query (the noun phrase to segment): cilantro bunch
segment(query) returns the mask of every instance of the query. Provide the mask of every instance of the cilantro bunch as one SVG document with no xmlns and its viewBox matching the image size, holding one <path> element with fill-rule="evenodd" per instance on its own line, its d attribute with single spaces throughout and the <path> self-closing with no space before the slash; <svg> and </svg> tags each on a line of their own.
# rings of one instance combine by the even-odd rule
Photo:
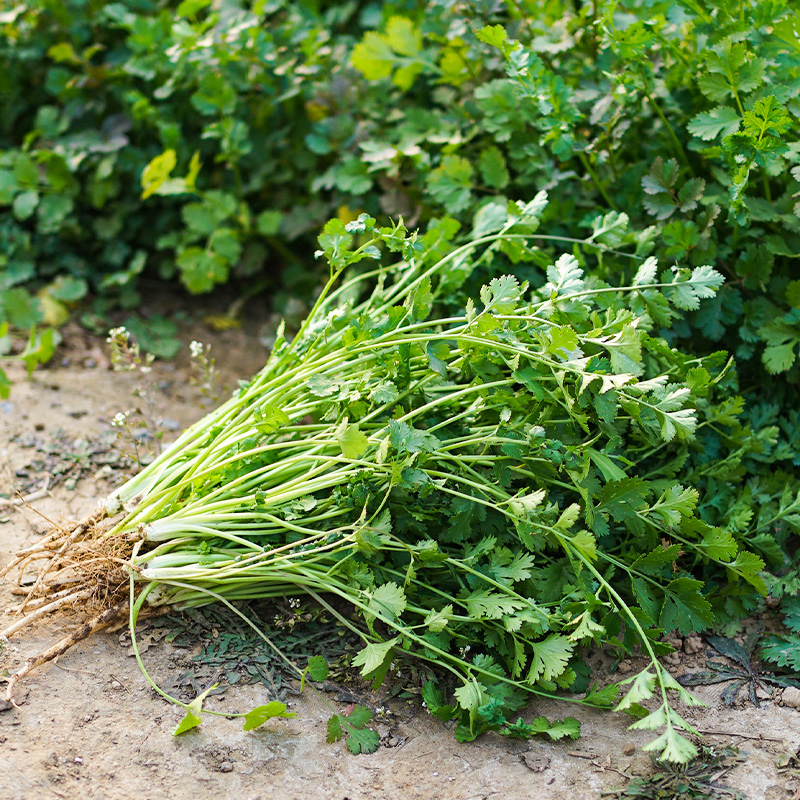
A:
<svg viewBox="0 0 800 800">
<path fill-rule="evenodd" d="M 661 271 L 653 258 L 641 259 L 631 284 L 615 287 L 587 278 L 576 257 L 565 252 L 546 268 L 548 282 L 534 291 L 511 275 L 493 279 L 458 313 L 437 311 L 478 267 L 508 248 L 529 250 L 550 236 L 536 231 L 547 198 L 543 192 L 532 201 L 499 208 L 481 236 L 442 255 L 401 225 L 382 229 L 366 214 L 349 225 L 332 220 L 318 240 L 332 277 L 294 340 L 279 339 L 267 365 L 252 381 L 104 502 L 109 513 L 124 512 L 107 537 L 137 540 L 131 560 L 132 592 L 138 593 L 132 625 L 143 602 L 190 605 L 306 593 L 318 600 L 361 636 L 365 644 L 352 663 L 378 685 L 400 655 L 427 662 L 442 684 L 426 686 L 425 701 L 436 716 L 457 719 L 456 736 L 465 741 L 491 729 L 513 737 L 578 735 L 576 721 L 525 723 L 512 717 L 531 694 L 549 695 L 578 686 L 582 648 L 603 641 L 629 652 L 640 647 L 650 660 L 615 706 L 640 718 L 635 727 L 664 731 L 649 747 L 670 760 L 685 761 L 696 749 L 678 730 L 693 730 L 670 705 L 669 692 L 694 702 L 658 663 L 664 629 L 696 630 L 711 625 L 718 590 L 733 594 L 746 582 L 763 591 L 760 559 L 740 549 L 732 534 L 695 519 L 699 493 L 677 481 L 648 478 L 683 453 L 702 423 L 696 400 L 725 375 L 724 361 L 680 358 L 653 330 L 652 312 L 695 305 L 716 292 L 723 278 L 711 268 Z M 708 588 L 692 574 L 697 564 L 713 565 L 724 578 Z M 612 707 L 619 687 L 590 691 L 584 703 Z M 351 603 L 356 616 L 348 620 L 330 604 L 330 595 Z M 649 713 L 641 703 L 655 695 L 657 708 Z"/>
</svg>

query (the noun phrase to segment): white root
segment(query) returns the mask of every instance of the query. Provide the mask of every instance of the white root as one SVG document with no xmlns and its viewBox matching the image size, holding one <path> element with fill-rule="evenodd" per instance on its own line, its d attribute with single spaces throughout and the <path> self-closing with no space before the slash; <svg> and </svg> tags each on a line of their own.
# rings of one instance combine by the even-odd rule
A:
<svg viewBox="0 0 800 800">
<path fill-rule="evenodd" d="M 121 603 L 110 608 L 83 624 L 70 634 L 62 639 L 46 651 L 28 660 L 25 665 L 9 677 L 6 689 L 6 700 L 18 707 L 13 698 L 13 689 L 16 683 L 37 667 L 51 661 L 67 651 L 76 644 L 97 631 L 107 628 L 127 613 L 128 603 Z"/>
<path fill-rule="evenodd" d="M 20 630 L 25 628 L 37 619 L 64 605 L 82 600 L 89 599 L 93 593 L 93 589 L 85 589 L 59 598 L 40 607 L 34 611 L 22 617 L 2 631 L 0 631 L 0 638 L 4 637 L 8 637 Z"/>
<path fill-rule="evenodd" d="M 48 596 L 28 601 L 27 608 L 30 611 L 35 611 L 44 605 L 74 592 L 74 588 L 70 587 L 49 594 Z M 21 587 L 11 587 L 11 594 L 27 596 L 29 591 Z M 22 605 L 9 607 L 5 612 L 9 614 L 22 613 Z"/>
</svg>

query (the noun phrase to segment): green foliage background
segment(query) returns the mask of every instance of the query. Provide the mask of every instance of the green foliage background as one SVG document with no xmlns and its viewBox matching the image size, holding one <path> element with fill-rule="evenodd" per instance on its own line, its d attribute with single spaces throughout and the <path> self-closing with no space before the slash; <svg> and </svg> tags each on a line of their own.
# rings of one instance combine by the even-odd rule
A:
<svg viewBox="0 0 800 800">
<path fill-rule="evenodd" d="M 399 3 L 173 2 L 3 2 L 0 6 L 3 119 L 0 129 L 0 201 L 7 211 L 0 228 L 4 298 L 0 315 L 16 328 L 63 318 L 63 308 L 89 294 L 130 307 L 140 302 L 137 286 L 142 273 L 179 279 L 191 293 L 204 293 L 229 280 L 302 292 L 319 282 L 309 241 L 329 216 L 390 215 L 424 227 L 434 220 L 452 237 L 474 225 L 477 213 L 498 199 L 531 197 L 540 189 L 551 190 L 550 229 L 581 236 L 599 210 L 625 213 L 661 263 L 714 264 L 729 280 L 714 302 L 672 335 L 734 345 L 739 361 L 774 375 L 793 368 L 800 345 L 800 284 L 791 271 L 800 252 L 800 220 L 797 215 L 800 53 L 797 16 L 786 2 L 545 4 L 420 2 Z M 25 287 L 44 290 L 36 302 Z"/>
</svg>

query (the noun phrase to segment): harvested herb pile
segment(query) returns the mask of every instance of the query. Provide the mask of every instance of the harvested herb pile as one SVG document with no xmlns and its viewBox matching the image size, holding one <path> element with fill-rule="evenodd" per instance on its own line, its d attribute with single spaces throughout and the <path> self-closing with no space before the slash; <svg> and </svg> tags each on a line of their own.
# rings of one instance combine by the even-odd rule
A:
<svg viewBox="0 0 800 800">
<path fill-rule="evenodd" d="M 660 269 L 655 259 L 617 253 L 589 239 L 551 263 L 534 244 L 552 238 L 535 232 L 547 199 L 543 192 L 531 202 L 493 208 L 470 243 L 451 251 L 437 247 L 436 236 L 409 234 L 401 224 L 381 229 L 366 214 L 348 225 L 332 220 L 318 240 L 332 277 L 292 342 L 280 336 L 265 368 L 221 407 L 185 432 L 175 444 L 106 500 L 101 516 L 121 518 L 71 534 L 70 569 L 82 547 L 90 563 L 104 547 L 124 548 L 130 576 L 131 626 L 145 605 L 193 605 L 308 594 L 359 635 L 364 644 L 352 663 L 378 685 L 399 652 L 428 663 L 458 686 L 449 699 L 431 682 L 422 693 L 431 712 L 443 719 L 457 718 L 456 737 L 466 741 L 490 729 L 512 737 L 579 735 L 576 720 L 526 722 L 513 716 L 532 693 L 550 696 L 574 686 L 581 649 L 592 642 L 607 642 L 627 652 L 639 647 L 651 660 L 618 701 L 619 687 L 590 688 L 584 703 L 621 709 L 639 718 L 633 726 L 662 732 L 647 748 L 667 760 L 684 762 L 698 751 L 678 730 L 693 731 L 670 704 L 670 692 L 692 704 L 692 696 L 659 665 L 656 656 L 670 649 L 658 640 L 666 628 L 688 633 L 712 625 L 712 606 L 735 596 L 743 584 L 763 591 L 761 559 L 740 549 L 732 534 L 695 517 L 699 492 L 674 478 L 699 428 L 736 424 L 731 409 L 705 402 L 730 373 L 725 355 L 689 359 L 672 349 L 654 331 L 713 295 L 723 278 L 710 267 Z M 541 260 L 548 281 L 534 290 L 510 276 L 493 278 L 461 311 L 439 312 L 474 270 L 498 257 Z M 617 287 L 586 276 L 577 255 L 620 259 L 631 280 Z M 360 614 L 359 626 L 339 614 L 326 597 L 348 601 Z M 190 705 L 190 726 L 199 723 L 203 695 Z M 51 575 L 67 569 L 57 555 Z M 55 539 L 44 543 L 51 550 L 67 547 Z"/>
</svg>

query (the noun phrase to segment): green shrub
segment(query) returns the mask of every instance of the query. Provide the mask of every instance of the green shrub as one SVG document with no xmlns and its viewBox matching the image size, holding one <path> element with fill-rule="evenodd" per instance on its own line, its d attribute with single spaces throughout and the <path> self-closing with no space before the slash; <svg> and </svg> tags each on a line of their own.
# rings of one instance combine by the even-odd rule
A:
<svg viewBox="0 0 800 800">
<path fill-rule="evenodd" d="M 785 373 L 794 366 L 800 346 L 800 285 L 791 272 L 800 251 L 798 214 L 798 18 L 785 3 L 455 4 L 451 2 L 374 3 L 168 2 L 2 4 L 2 91 L 10 109 L 0 130 L 0 202 L 12 211 L 0 226 L 5 289 L 29 284 L 44 290 L 38 302 L 21 293 L 10 294 L 1 317 L 19 328 L 32 320 L 61 321 L 67 307 L 89 292 L 131 307 L 143 270 L 178 279 L 193 293 L 238 279 L 250 287 L 273 287 L 279 271 L 285 286 L 303 292 L 318 282 L 309 236 L 336 212 L 346 221 L 361 211 L 404 218 L 414 225 L 447 216 L 439 226 L 451 235 L 480 223 L 504 199 L 556 188 L 550 213 L 552 230 L 580 237 L 600 211 L 625 213 L 662 263 L 714 264 L 730 278 L 713 306 L 672 333 L 693 348 L 724 341 L 742 362 Z M 748 380 L 761 380 L 761 368 L 747 369 Z"/>
</svg>

